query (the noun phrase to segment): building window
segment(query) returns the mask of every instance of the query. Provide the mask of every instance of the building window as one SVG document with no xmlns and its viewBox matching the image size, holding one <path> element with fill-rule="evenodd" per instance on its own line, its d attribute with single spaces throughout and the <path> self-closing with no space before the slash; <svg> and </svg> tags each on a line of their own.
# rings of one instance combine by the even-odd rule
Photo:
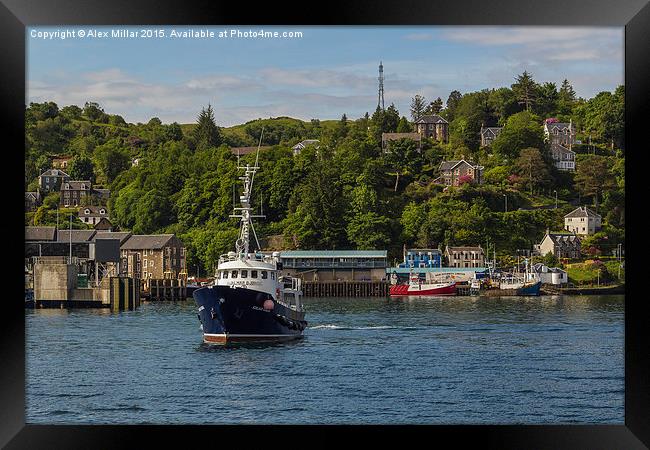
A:
<svg viewBox="0 0 650 450">
<path fill-rule="evenodd" d="M 246 270 L 241 270 L 241 278 L 247 278 L 248 276 L 248 271 Z"/>
<path fill-rule="evenodd" d="M 231 273 L 231 278 L 237 278 L 237 271 L 235 270 L 234 269 Z"/>
<path fill-rule="evenodd" d="M 256 270 L 251 270 L 251 278 L 258 278 L 258 271 Z"/>
<path fill-rule="evenodd" d="M 275 280 L 275 272 L 271 272 L 271 279 L 274 280 Z"/>
<path fill-rule="evenodd" d="M 148 260 L 146 259 L 144 259 L 143 266 L 144 268 L 148 268 L 147 267 Z"/>
<path fill-rule="evenodd" d="M 222 279 L 227 279 L 228 277 L 228 273 L 227 271 L 223 271 L 222 274 Z"/>
<path fill-rule="evenodd" d="M 268 272 L 264 270 L 265 271 L 261 271 L 261 278 L 263 279 L 267 279 L 268 276 Z"/>
</svg>

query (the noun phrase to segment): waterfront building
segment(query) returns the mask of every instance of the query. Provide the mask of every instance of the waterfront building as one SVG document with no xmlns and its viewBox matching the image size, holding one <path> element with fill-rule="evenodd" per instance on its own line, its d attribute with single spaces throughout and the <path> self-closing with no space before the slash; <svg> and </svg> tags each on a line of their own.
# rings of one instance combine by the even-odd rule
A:
<svg viewBox="0 0 650 450">
<path fill-rule="evenodd" d="M 440 176 L 433 181 L 436 183 L 448 186 L 459 186 L 462 179 L 466 178 L 477 184 L 482 184 L 482 177 L 483 167 L 470 161 L 463 160 L 449 161 L 444 161 L 440 164 L 439 169 Z"/>
<path fill-rule="evenodd" d="M 302 277 L 306 281 L 356 281 L 379 280 L 385 278 L 387 265 L 387 250 L 296 250 L 294 251 L 281 251 L 280 256 L 283 275 Z"/>
<path fill-rule="evenodd" d="M 567 272 L 559 268 L 551 268 L 541 263 L 537 263 L 532 266 L 530 273 L 533 279 L 538 280 L 545 284 L 560 285 L 568 283 L 568 276 Z"/>
<path fill-rule="evenodd" d="M 416 130 L 422 137 L 431 138 L 443 142 L 448 142 L 448 121 L 438 115 L 425 115 L 416 120 L 415 125 Z"/>
<path fill-rule="evenodd" d="M 575 234 L 561 233 L 551 233 L 547 232 L 540 244 L 535 246 L 536 253 L 542 256 L 546 256 L 549 252 L 558 258 L 580 258 L 581 252 L 581 242 L 579 237 Z"/>
<path fill-rule="evenodd" d="M 454 247 L 446 246 L 445 251 L 445 257 L 447 261 L 447 266 L 457 268 L 470 268 L 485 267 L 485 254 L 481 246 L 468 246 Z"/>
<path fill-rule="evenodd" d="M 177 279 L 186 277 L 186 255 L 185 248 L 180 240 L 173 234 L 162 234 L 160 235 L 131 235 L 120 245 L 122 267 L 126 272 L 127 276 L 145 280 L 145 291 L 149 279 Z"/>
<path fill-rule="evenodd" d="M 442 267 L 442 253 L 440 249 L 408 249 L 405 253 L 403 262 L 398 265 L 399 268 L 425 268 Z"/>
<path fill-rule="evenodd" d="M 503 129 L 503 127 L 484 127 L 482 124 L 480 132 L 481 142 L 481 146 L 488 146 L 492 144 L 492 143 L 501 132 Z"/>
<path fill-rule="evenodd" d="M 70 176 L 66 173 L 59 169 L 49 169 L 41 174 L 39 177 L 39 187 L 40 191 L 46 193 L 59 191 L 62 184 L 63 183 L 70 180 Z"/>
<path fill-rule="evenodd" d="M 579 207 L 564 216 L 565 226 L 565 230 L 580 235 L 590 235 L 595 233 L 601 229 L 602 217 L 585 206 Z"/>
<path fill-rule="evenodd" d="M 390 149 L 391 142 L 403 139 L 407 139 L 415 142 L 417 150 L 421 152 L 421 141 L 422 135 L 419 133 L 382 133 L 382 149 L 384 153 L 388 153 Z"/>
</svg>

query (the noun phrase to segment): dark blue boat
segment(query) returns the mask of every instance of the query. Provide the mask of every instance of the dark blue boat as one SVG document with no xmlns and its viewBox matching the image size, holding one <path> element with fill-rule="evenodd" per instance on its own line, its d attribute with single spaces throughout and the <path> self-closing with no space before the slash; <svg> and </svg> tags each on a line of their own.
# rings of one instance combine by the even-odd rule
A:
<svg viewBox="0 0 650 450">
<path fill-rule="evenodd" d="M 539 281 L 532 284 L 526 285 L 518 289 L 516 295 L 521 296 L 538 296 L 540 293 L 541 283 L 542 285 L 541 281 Z"/>
<path fill-rule="evenodd" d="M 249 252 L 249 231 L 254 230 L 251 218 L 250 196 L 254 175 L 258 167 L 246 165 L 244 177 L 240 177 L 244 182 L 244 191 L 240 198 L 242 207 L 234 210 L 241 213 L 230 217 L 241 217 L 239 237 L 235 243 L 236 250 L 220 256 L 213 286 L 197 288 L 192 294 L 198 308 L 198 315 L 203 333 L 203 342 L 213 344 L 226 344 L 234 342 L 278 341 L 298 338 L 302 336 L 307 323 L 304 319 L 305 314 L 301 302 L 301 280 L 297 278 L 280 276 L 282 266 L 279 253 L 265 254 L 258 252 Z M 258 250 L 260 244 L 255 236 Z"/>
<path fill-rule="evenodd" d="M 192 294 L 198 306 L 198 315 L 203 331 L 204 342 L 208 343 L 223 344 L 233 342 L 243 342 L 293 339 L 301 336 L 307 324 L 304 318 L 304 312 L 298 310 L 274 300 L 271 294 L 244 288 L 232 288 L 228 286 L 215 285 L 198 289 Z"/>
</svg>

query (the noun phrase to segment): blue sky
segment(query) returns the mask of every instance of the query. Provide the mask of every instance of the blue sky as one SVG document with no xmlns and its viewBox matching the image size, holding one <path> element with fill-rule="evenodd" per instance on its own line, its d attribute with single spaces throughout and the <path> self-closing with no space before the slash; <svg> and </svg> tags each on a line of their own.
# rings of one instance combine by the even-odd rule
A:
<svg viewBox="0 0 650 450">
<path fill-rule="evenodd" d="M 394 102 L 401 114 L 409 116 L 410 99 L 417 93 L 431 101 L 440 96 L 444 102 L 453 89 L 465 92 L 512 85 L 515 76 L 527 69 L 538 82 L 552 81 L 559 86 L 565 77 L 571 82 L 579 96 L 588 98 L 604 90 L 612 91 L 623 82 L 624 29 L 608 27 L 490 27 L 486 26 L 372 27 L 249 26 L 177 27 L 96 27 L 104 32 L 113 29 L 164 29 L 167 37 L 173 29 L 181 31 L 209 29 L 215 32 L 234 29 L 242 31 L 301 31 L 304 37 L 267 39 L 251 38 L 175 39 L 166 37 L 155 39 L 90 38 L 44 39 L 31 36 L 32 31 L 87 30 L 94 27 L 35 27 L 27 30 L 27 102 L 55 101 L 59 106 L 74 104 L 81 106 L 87 101 L 96 101 L 109 113 L 122 115 L 128 122 L 145 122 L 156 116 L 164 122 L 193 123 L 201 108 L 211 102 L 218 125 L 229 126 L 258 118 L 288 116 L 304 119 L 339 119 L 344 112 L 350 118 L 359 118 L 367 111 L 372 113 L 377 105 L 377 76 L 379 60 L 384 64 L 386 106 Z"/>
</svg>

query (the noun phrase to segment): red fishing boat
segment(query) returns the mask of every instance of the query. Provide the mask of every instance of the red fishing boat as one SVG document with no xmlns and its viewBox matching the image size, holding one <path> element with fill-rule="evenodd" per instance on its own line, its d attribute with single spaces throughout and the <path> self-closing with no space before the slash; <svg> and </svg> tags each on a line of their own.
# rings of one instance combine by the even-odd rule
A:
<svg viewBox="0 0 650 450">
<path fill-rule="evenodd" d="M 417 274 L 411 274 L 409 284 L 397 284 L 390 286 L 389 292 L 391 296 L 451 296 L 456 295 L 456 281 L 432 282 L 423 282 Z"/>
</svg>

